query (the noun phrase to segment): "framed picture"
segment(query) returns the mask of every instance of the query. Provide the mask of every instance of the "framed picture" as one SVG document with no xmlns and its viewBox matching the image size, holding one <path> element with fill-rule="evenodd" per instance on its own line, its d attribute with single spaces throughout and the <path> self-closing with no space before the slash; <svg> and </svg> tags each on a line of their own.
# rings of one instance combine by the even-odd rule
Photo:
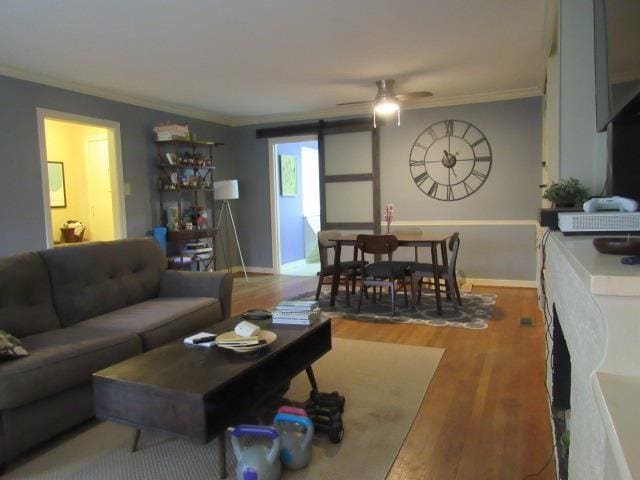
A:
<svg viewBox="0 0 640 480">
<path fill-rule="evenodd" d="M 47 162 L 48 166 L 49 189 L 50 201 L 50 208 L 66 208 L 66 196 L 64 172 L 64 164 L 61 162 Z"/>
<path fill-rule="evenodd" d="M 297 186 L 296 163 L 296 157 L 292 155 L 280 155 L 280 174 L 281 196 L 297 196 Z"/>
</svg>

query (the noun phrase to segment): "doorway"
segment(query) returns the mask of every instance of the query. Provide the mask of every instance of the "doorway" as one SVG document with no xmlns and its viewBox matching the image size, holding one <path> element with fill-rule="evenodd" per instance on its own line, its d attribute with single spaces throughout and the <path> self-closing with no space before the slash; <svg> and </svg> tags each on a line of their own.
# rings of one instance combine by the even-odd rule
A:
<svg viewBox="0 0 640 480">
<path fill-rule="evenodd" d="M 119 134 L 119 123 L 38 109 L 46 231 L 48 246 L 87 241 L 108 241 L 125 237 L 126 233 Z"/>
<path fill-rule="evenodd" d="M 270 140 L 270 159 L 271 179 L 273 262 L 275 273 L 302 276 L 316 276 L 320 269 L 320 264 L 317 243 L 317 234 L 320 229 L 321 213 L 318 145 L 317 136 L 282 138 Z"/>
</svg>

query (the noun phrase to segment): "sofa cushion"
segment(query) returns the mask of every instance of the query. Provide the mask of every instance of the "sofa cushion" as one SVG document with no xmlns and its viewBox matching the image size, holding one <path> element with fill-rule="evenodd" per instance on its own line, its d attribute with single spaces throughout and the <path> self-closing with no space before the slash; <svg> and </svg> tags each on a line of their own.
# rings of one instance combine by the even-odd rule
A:
<svg viewBox="0 0 640 480">
<path fill-rule="evenodd" d="M 142 351 L 140 339 L 136 335 L 90 328 L 64 328 L 32 335 L 21 339 L 24 346 L 31 353 L 28 357 L 0 363 L 0 409 L 13 408 L 57 393 L 69 388 L 91 380 L 92 373 L 137 354 Z"/>
<path fill-rule="evenodd" d="M 140 335 L 145 351 L 159 346 L 203 328 L 222 319 L 221 307 L 218 299 L 203 297 L 184 298 L 172 297 L 162 297 L 153 299 L 124 308 L 82 322 L 72 327 L 78 329 L 88 327 L 106 329 L 114 331 L 135 333 Z"/>
<path fill-rule="evenodd" d="M 166 268 L 166 258 L 154 240 L 150 238 L 133 238 L 109 242 L 97 242 L 75 245 L 64 246 L 40 252 L 49 269 L 55 307 L 63 326 L 68 326 L 84 320 L 158 296 L 161 275 Z"/>
<path fill-rule="evenodd" d="M 60 322 L 54 308 L 48 272 L 45 264 L 40 256 L 36 253 L 24 253 L 0 259 L 0 330 L 6 331 L 19 338 L 53 329 L 60 328 Z"/>
</svg>

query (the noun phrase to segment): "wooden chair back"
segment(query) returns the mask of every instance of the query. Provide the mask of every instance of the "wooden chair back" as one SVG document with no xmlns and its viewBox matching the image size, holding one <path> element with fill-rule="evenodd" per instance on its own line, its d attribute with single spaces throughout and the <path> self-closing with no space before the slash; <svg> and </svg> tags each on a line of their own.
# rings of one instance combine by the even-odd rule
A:
<svg viewBox="0 0 640 480">
<path fill-rule="evenodd" d="M 455 270 L 460 244 L 459 232 L 453 233 L 448 242 L 448 248 L 451 253 L 449 256 L 448 269 L 448 273 L 455 274 Z"/>
<path fill-rule="evenodd" d="M 336 247 L 336 241 L 330 241 L 331 238 L 336 238 L 341 236 L 341 232 L 337 230 L 325 230 L 318 232 L 318 245 L 321 267 L 323 269 L 329 266 L 328 255 L 328 250 Z"/>
<path fill-rule="evenodd" d="M 399 245 L 398 239 L 393 235 L 375 235 L 361 234 L 357 236 L 356 242 L 358 248 L 362 254 L 362 259 L 363 263 L 365 254 L 387 254 L 390 261 L 392 260 L 392 255 Z"/>
</svg>

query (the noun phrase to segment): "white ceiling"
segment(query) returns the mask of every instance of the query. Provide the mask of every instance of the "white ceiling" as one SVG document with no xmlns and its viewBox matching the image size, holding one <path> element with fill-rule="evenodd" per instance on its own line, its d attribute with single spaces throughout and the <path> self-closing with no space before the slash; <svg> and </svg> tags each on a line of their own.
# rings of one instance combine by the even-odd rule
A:
<svg viewBox="0 0 640 480">
<path fill-rule="evenodd" d="M 82 0 L 1 0 L 0 5 L 0 63 L 6 72 L 26 72 L 103 91 L 234 117 L 292 114 L 332 109 L 336 103 L 371 99 L 375 94 L 375 79 L 396 78 L 398 91 L 431 90 L 435 99 L 539 88 L 543 77 L 544 0 L 127 0 L 92 1 Z"/>
</svg>

